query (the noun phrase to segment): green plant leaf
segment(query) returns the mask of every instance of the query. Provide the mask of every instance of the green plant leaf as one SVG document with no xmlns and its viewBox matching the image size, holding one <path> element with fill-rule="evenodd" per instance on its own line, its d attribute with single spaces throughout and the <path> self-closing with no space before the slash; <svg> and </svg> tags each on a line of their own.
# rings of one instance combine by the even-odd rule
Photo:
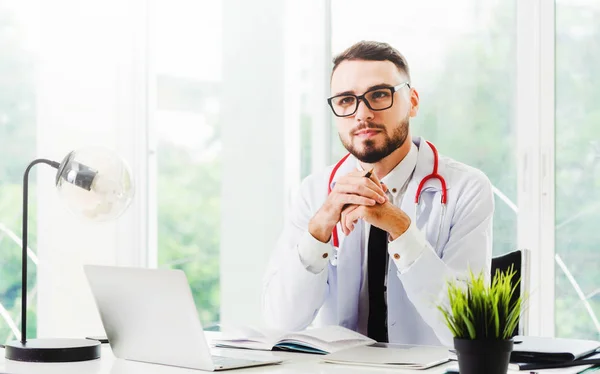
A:
<svg viewBox="0 0 600 374">
<path fill-rule="evenodd" d="M 468 315 L 469 313 L 466 315 L 462 315 L 462 318 L 468 330 L 469 335 L 470 339 L 474 339 L 476 338 L 476 334 L 475 329 L 473 325 L 472 319 L 472 315 Z"/>
<path fill-rule="evenodd" d="M 448 302 L 446 306 L 437 306 L 443 316 L 444 320 L 454 337 L 465 339 L 509 339 L 519 322 L 521 313 L 522 298 L 513 299 L 519 282 L 512 281 L 516 273 L 512 267 L 505 272 L 498 271 L 490 285 L 486 284 L 486 280 L 483 273 L 475 274 L 469 270 L 469 276 L 466 282 L 461 282 L 457 279 L 447 281 L 447 290 Z"/>
</svg>

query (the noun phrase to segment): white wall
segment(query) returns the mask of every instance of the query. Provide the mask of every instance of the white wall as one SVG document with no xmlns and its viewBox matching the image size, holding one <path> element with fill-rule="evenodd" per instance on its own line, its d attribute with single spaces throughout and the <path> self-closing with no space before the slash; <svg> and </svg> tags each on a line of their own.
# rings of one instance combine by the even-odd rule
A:
<svg viewBox="0 0 600 374">
<path fill-rule="evenodd" d="M 59 161 L 71 150 L 87 145 L 101 145 L 114 149 L 126 159 L 136 178 L 136 197 L 131 207 L 118 221 L 101 224 L 85 222 L 72 215 L 61 202 L 54 187 L 55 170 L 44 165 L 37 166 L 38 176 L 38 249 L 40 264 L 38 271 L 38 337 L 82 337 L 86 335 L 104 333 L 81 265 L 88 263 L 102 264 L 141 265 L 146 264 L 145 251 L 145 174 L 145 142 L 146 84 L 144 64 L 144 1 L 120 1 L 86 2 L 62 0 L 40 3 L 43 8 L 40 41 L 37 101 L 38 109 L 38 156 Z"/>
<path fill-rule="evenodd" d="M 252 324 L 260 322 L 260 295 L 263 272 L 282 225 L 284 206 L 284 79 L 284 34 L 283 26 L 284 2 L 279 0 L 263 0 L 258 7 L 255 2 L 243 0 L 223 0 L 223 86 L 221 107 L 222 115 L 223 166 L 221 216 L 222 225 L 221 244 L 221 323 Z"/>
</svg>

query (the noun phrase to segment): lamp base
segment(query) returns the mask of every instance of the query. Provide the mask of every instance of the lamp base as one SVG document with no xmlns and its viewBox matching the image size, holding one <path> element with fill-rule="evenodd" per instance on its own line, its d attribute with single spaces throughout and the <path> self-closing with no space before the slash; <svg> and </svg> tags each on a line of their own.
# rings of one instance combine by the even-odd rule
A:
<svg viewBox="0 0 600 374">
<path fill-rule="evenodd" d="M 67 362 L 91 360 L 100 358 L 101 346 L 100 342 L 86 339 L 30 339 L 24 344 L 19 341 L 13 341 L 5 345 L 5 357 L 11 360 L 31 362 Z"/>
</svg>

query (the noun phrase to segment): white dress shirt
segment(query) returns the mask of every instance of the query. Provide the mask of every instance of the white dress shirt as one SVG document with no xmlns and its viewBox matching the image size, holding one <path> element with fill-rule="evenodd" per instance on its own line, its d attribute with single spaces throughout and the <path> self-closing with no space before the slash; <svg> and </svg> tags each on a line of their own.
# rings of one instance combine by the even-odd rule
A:
<svg viewBox="0 0 600 374">
<path fill-rule="evenodd" d="M 388 254 L 396 265 L 400 273 L 407 271 L 412 264 L 420 257 L 423 251 L 428 249 L 424 236 L 412 222 L 409 227 L 401 236 L 388 243 Z M 415 144 L 412 144 L 410 151 L 400 163 L 380 181 L 388 187 L 387 196 L 394 205 L 400 207 L 417 162 L 418 150 Z M 300 259 L 306 269 L 316 274 L 323 271 L 332 255 L 332 248 L 330 242 L 326 243 L 321 242 L 308 233 L 298 247 Z M 361 288 L 359 304 L 359 332 L 366 334 L 367 329 L 369 298 L 368 289 L 367 260 L 368 256 L 364 256 L 364 261 L 362 265 L 363 281 Z M 369 233 L 371 225 L 363 220 L 364 248 L 368 248 Z M 358 161 L 357 168 L 363 170 Z M 386 272 L 386 286 L 387 284 L 387 270 Z M 407 243 L 413 243 L 410 247 Z"/>
</svg>

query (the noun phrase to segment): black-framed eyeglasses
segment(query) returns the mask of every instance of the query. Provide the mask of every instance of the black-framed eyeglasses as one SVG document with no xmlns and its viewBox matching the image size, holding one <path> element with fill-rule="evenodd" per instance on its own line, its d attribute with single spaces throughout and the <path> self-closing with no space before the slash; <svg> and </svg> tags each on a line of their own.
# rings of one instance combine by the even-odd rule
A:
<svg viewBox="0 0 600 374">
<path fill-rule="evenodd" d="M 404 82 L 396 86 L 380 87 L 376 87 L 369 90 L 362 95 L 358 96 L 353 94 L 341 94 L 328 98 L 327 101 L 333 112 L 338 117 L 347 117 L 355 114 L 358 108 L 361 99 L 369 109 L 375 111 L 380 111 L 388 109 L 392 107 L 394 102 L 394 93 L 398 91 L 403 87 L 406 86 L 410 88 L 410 82 Z"/>
</svg>

